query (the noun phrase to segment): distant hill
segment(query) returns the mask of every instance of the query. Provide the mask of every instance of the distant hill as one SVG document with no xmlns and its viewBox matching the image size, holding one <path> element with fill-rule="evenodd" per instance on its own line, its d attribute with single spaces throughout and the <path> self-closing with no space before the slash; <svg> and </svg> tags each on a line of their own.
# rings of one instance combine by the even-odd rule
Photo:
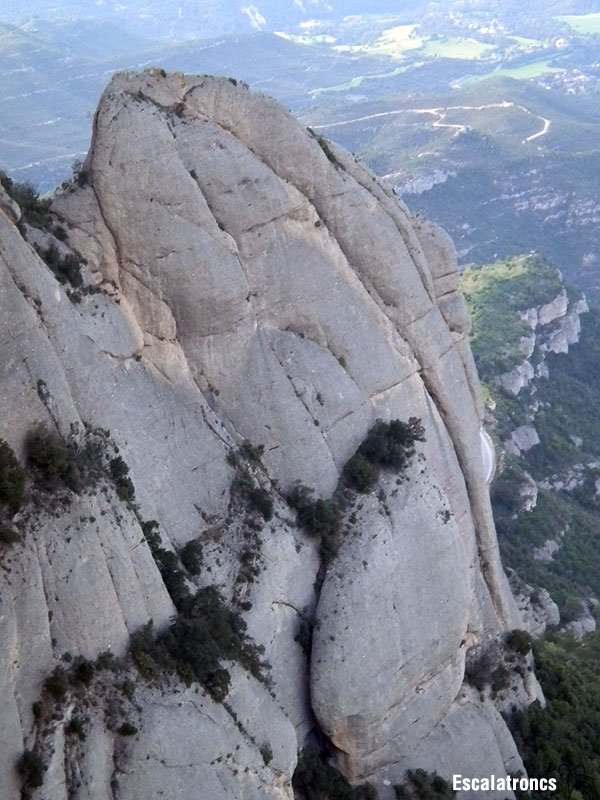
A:
<svg viewBox="0 0 600 800">
<path fill-rule="evenodd" d="M 5 12 L 0 30 L 0 67 L 4 77 L 0 98 L 5 111 L 0 122 L 0 167 L 19 180 L 29 180 L 45 192 L 69 177 L 72 163 L 87 153 L 92 113 L 105 82 L 116 71 L 156 66 L 193 73 L 232 76 L 281 101 L 319 134 L 338 142 L 362 158 L 416 209 L 431 216 L 449 231 L 457 245 L 460 263 L 481 263 L 534 249 L 543 254 L 589 295 L 591 303 L 600 304 L 600 111 L 600 68 L 597 62 L 600 16 L 593 0 L 560 0 L 475 6 L 466 2 L 412 5 L 399 11 L 392 2 L 371 3 L 367 14 L 361 2 L 221 2 L 203 2 L 201 14 L 193 2 L 74 3 L 58 0 L 51 4 L 18 3 Z"/>
</svg>

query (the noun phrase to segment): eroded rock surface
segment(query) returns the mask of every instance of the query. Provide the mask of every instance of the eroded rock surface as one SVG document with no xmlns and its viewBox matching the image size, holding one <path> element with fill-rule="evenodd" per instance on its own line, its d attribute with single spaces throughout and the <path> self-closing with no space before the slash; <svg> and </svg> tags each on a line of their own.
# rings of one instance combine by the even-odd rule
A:
<svg viewBox="0 0 600 800">
<path fill-rule="evenodd" d="M 316 725 L 331 739 L 341 768 L 351 781 L 371 780 L 385 797 L 408 768 L 433 768 L 450 776 L 456 764 L 497 775 L 521 763 L 501 716 L 464 685 L 465 649 L 522 624 L 500 563 L 480 450 L 481 397 L 467 337 L 469 325 L 455 275 L 455 254 L 447 236 L 425 220 L 412 218 L 403 204 L 347 153 L 312 136 L 276 103 L 223 79 L 149 73 L 116 75 L 102 96 L 81 184 L 57 198 L 52 209 L 68 232 L 68 244 L 85 258 L 84 278 L 97 292 L 79 294 L 76 304 L 15 228 L 15 211 L 0 197 L 0 282 L 3 416 L 0 434 L 22 456 L 25 433 L 40 421 L 80 446 L 99 428 L 127 462 L 135 489 L 136 509 L 119 499 L 112 486 L 75 496 L 65 514 L 22 512 L 23 543 L 3 556 L 2 666 L 3 742 L 0 770 L 6 800 L 21 796 L 15 761 L 38 737 L 31 712 L 44 678 L 66 653 L 94 658 L 102 651 L 124 654 L 131 634 L 151 619 L 163 628 L 175 611 L 141 530 L 143 519 L 158 521 L 164 548 L 177 549 L 199 536 L 207 554 L 197 585 L 216 584 L 229 600 L 242 601 L 248 630 L 272 663 L 272 697 L 264 685 L 236 670 L 227 708 L 216 705 L 204 691 L 168 685 L 160 692 L 140 685 L 137 733 L 125 743 L 95 715 L 87 739 L 72 749 L 61 720 L 46 734 L 49 763 L 45 788 L 34 797 L 134 800 L 159 789 L 192 800 L 200 782 L 210 798 L 290 798 L 295 755 Z M 404 479 L 386 473 L 374 491 L 357 501 L 337 558 L 323 572 L 316 544 L 306 537 L 281 495 L 299 482 L 326 498 L 334 492 L 343 467 L 375 421 L 419 417 L 426 437 Z M 255 581 L 239 581 L 243 542 L 231 491 L 236 451 L 245 440 L 264 447 L 261 463 L 248 467 L 274 503 L 272 519 L 263 523 L 255 543 L 261 573 Z M 300 622 L 313 615 L 314 630 L 311 656 L 296 641 Z"/>
</svg>

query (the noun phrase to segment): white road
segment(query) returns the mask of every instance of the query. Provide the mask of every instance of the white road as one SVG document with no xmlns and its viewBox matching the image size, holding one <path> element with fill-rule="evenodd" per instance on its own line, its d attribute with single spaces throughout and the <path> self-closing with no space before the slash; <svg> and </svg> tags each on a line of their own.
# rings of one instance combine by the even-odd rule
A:
<svg viewBox="0 0 600 800">
<path fill-rule="evenodd" d="M 480 429 L 481 448 L 484 471 L 486 481 L 489 485 L 494 477 L 496 469 L 496 455 L 494 445 L 489 435 L 484 429 Z"/>
<path fill-rule="evenodd" d="M 462 132 L 468 129 L 466 125 L 458 123 L 448 123 L 444 122 L 449 111 L 484 111 L 488 109 L 510 109 L 517 108 L 542 123 L 543 127 L 537 132 L 524 139 L 523 142 L 532 142 L 547 134 L 551 124 L 550 120 L 539 115 L 522 105 L 507 101 L 476 106 L 460 105 L 443 107 L 421 108 L 408 108 L 376 113 L 337 122 L 313 126 L 313 130 L 324 130 L 385 117 L 397 116 L 407 114 L 426 115 L 436 117 L 431 127 L 438 128 L 450 128 Z"/>
<path fill-rule="evenodd" d="M 523 141 L 530 142 L 535 140 L 547 134 L 550 127 L 551 122 L 548 118 L 539 117 L 539 119 L 543 121 L 544 124 L 542 130 L 528 137 Z"/>
</svg>

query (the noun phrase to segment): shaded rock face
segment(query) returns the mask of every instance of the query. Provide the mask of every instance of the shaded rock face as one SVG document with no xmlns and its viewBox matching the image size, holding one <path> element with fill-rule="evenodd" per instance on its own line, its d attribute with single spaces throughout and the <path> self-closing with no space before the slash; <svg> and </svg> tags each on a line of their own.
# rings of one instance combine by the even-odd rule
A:
<svg viewBox="0 0 600 800">
<path fill-rule="evenodd" d="M 158 788 L 192 800 L 201 784 L 211 798 L 289 798 L 296 753 L 316 726 L 329 737 L 341 769 L 351 781 L 371 780 L 384 799 L 408 768 L 425 767 L 451 776 L 456 764 L 487 774 L 514 770 L 521 762 L 500 715 L 463 684 L 466 648 L 522 625 L 500 563 L 480 450 L 481 399 L 467 337 L 468 321 L 456 281 L 454 248 L 445 233 L 409 211 L 351 156 L 307 133 L 276 103 L 225 80 L 150 73 L 115 76 L 101 99 L 85 169 L 88 183 L 56 198 L 53 209 L 68 233 L 68 243 L 86 259 L 84 279 L 97 287 L 74 302 L 13 226 L 17 215 L 4 199 L 0 207 L 0 281 L 3 419 L 0 433 L 22 457 L 25 433 L 40 422 L 81 447 L 99 428 L 128 464 L 136 492 L 133 510 L 111 487 L 74 496 L 65 514 L 26 510 L 17 517 L 24 542 L 1 557 L 11 568 L 2 572 L 2 686 L 3 726 L 0 773 L 7 800 L 21 796 L 14 763 L 22 751 L 40 743 L 31 711 L 44 679 L 65 652 L 93 658 L 103 651 L 124 654 L 131 634 L 151 619 L 161 628 L 175 611 L 140 528 L 141 520 L 158 520 L 164 548 L 176 550 L 199 536 L 206 554 L 198 585 L 217 584 L 228 600 L 242 601 L 249 634 L 268 651 L 273 694 L 234 665 L 227 707 L 216 704 L 203 690 L 139 684 L 137 736 L 124 746 L 95 705 L 87 740 L 70 746 L 65 715 L 44 732 L 48 769 L 42 798 L 138 799 Z M 373 493 L 357 500 L 336 560 L 320 571 L 318 548 L 303 533 L 281 495 L 298 481 L 326 498 L 333 493 L 343 467 L 377 419 L 406 419 L 418 416 L 426 435 L 404 481 L 386 473 Z M 274 502 L 274 514 L 259 533 L 260 576 L 254 582 L 239 580 L 243 544 L 231 492 L 233 454 L 244 440 L 264 447 L 262 463 L 248 468 Z M 313 615 L 313 650 L 307 654 L 296 641 L 300 621 Z"/>
</svg>

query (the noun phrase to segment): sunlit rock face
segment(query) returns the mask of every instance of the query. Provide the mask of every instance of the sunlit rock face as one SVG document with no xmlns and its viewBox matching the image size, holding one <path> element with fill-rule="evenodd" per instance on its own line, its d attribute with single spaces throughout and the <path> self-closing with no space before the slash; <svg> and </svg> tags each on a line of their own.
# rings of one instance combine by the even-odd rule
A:
<svg viewBox="0 0 600 800">
<path fill-rule="evenodd" d="M 46 757 L 45 783 L 35 800 L 136 800 L 159 791 L 188 800 L 206 798 L 289 798 L 297 753 L 312 730 L 320 729 L 333 744 L 338 766 L 351 782 L 372 781 L 385 799 L 410 767 L 500 775 L 522 766 L 514 744 L 494 706 L 463 683 L 467 652 L 522 624 L 498 557 L 480 446 L 481 399 L 468 341 L 468 318 L 457 286 L 453 243 L 427 220 L 416 218 L 353 157 L 307 132 L 277 103 L 225 79 L 149 73 L 116 75 L 101 98 L 82 181 L 55 199 L 52 212 L 67 234 L 66 245 L 85 258 L 84 284 L 95 288 L 71 301 L 66 290 L 15 228 L 19 210 L 0 197 L 0 285 L 3 411 L 0 434 L 22 458 L 26 433 L 41 422 L 79 447 L 98 435 L 126 461 L 135 490 L 135 507 L 122 499 L 108 479 L 74 496 L 60 513 L 47 501 L 17 514 L 24 541 L 2 555 L 1 666 L 3 721 L 0 774 L 6 800 L 20 798 L 21 780 L 13 766 L 24 749 L 39 749 Z M 116 732 L 101 678 L 93 686 L 86 739 L 72 742 L 68 708 L 41 732 L 31 714 L 44 680 L 65 654 L 94 658 L 103 651 L 125 654 L 132 634 L 151 619 L 160 630 L 176 612 L 140 527 L 145 519 L 158 521 L 164 548 L 178 550 L 196 537 L 204 543 L 204 569 L 189 584 L 217 585 L 228 600 L 240 602 L 252 639 L 266 647 L 272 690 L 233 664 L 227 705 L 217 705 L 205 691 L 167 678 L 161 685 L 137 681 L 135 735 L 126 740 Z M 374 491 L 356 500 L 339 552 L 325 570 L 316 545 L 301 530 L 283 495 L 299 481 L 323 498 L 332 496 L 344 466 L 375 421 L 419 418 L 426 434 L 404 476 L 385 473 Z M 273 500 L 273 515 L 258 532 L 260 576 L 246 584 L 239 580 L 244 520 L 231 495 L 237 448 L 246 440 L 265 449 L 250 471 Z M 296 641 L 302 618 L 314 621 L 311 652 Z M 47 246 L 51 234 L 30 234 Z"/>
</svg>

